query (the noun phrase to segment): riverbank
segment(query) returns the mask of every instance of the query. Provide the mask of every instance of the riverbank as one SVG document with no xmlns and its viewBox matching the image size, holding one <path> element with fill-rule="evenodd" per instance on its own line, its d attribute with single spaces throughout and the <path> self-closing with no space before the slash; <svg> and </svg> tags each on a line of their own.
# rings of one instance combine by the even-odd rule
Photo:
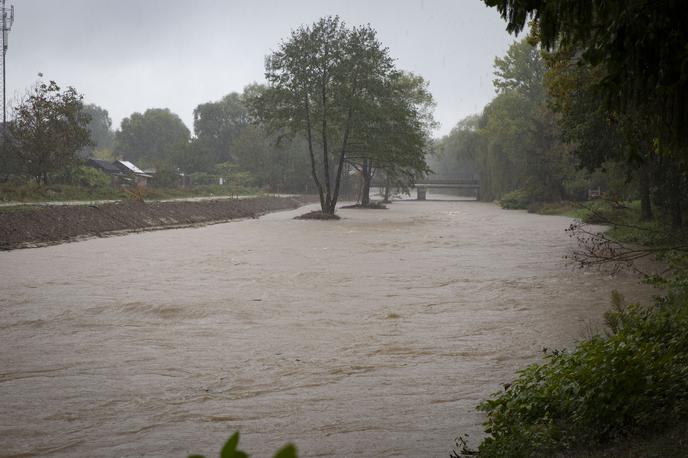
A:
<svg viewBox="0 0 688 458">
<path fill-rule="evenodd" d="M 184 187 L 151 187 L 135 188 L 115 187 L 108 184 L 100 186 L 82 186 L 62 184 L 46 185 L 40 185 L 32 182 L 23 184 L 0 183 L 0 206 L 6 206 L 20 204 L 56 202 L 66 202 L 117 201 L 130 198 L 134 195 L 139 196 L 147 200 L 158 200 L 203 197 L 214 197 L 256 194 L 259 190 L 254 188 L 224 185 L 200 185 Z"/>
<path fill-rule="evenodd" d="M 0 250 L 4 250 L 51 245 L 96 237 L 103 237 L 133 232 L 194 226 L 219 223 L 241 218 L 253 218 L 269 212 L 297 208 L 314 200 L 306 196 L 297 197 L 261 197 L 238 199 L 224 199 L 200 201 L 139 202 L 132 200 L 103 204 L 71 206 L 32 206 L 10 207 L 0 210 Z"/>
<path fill-rule="evenodd" d="M 686 456 L 688 444 L 685 440 L 688 414 L 688 386 L 685 375 L 688 371 L 688 319 L 687 256 L 685 248 L 685 234 L 673 230 L 661 219 L 648 222 L 641 221 L 638 202 L 593 201 L 584 205 L 562 203 L 541 206 L 537 213 L 562 214 L 575 217 L 585 224 L 602 224 L 610 227 L 602 236 L 593 231 L 577 231 L 578 222 L 570 228 L 579 244 L 581 266 L 612 265 L 620 259 L 634 261 L 660 254 L 667 270 L 649 278 L 653 284 L 661 286 L 665 292 L 664 297 L 655 297 L 651 305 L 639 305 L 639 298 L 630 296 L 628 303 L 618 292 L 612 293 L 611 310 L 605 313 L 605 328 L 578 342 L 574 349 L 546 351 L 543 362 L 520 369 L 516 378 L 477 407 L 487 414 L 484 431 L 489 435 L 482 440 L 477 451 L 461 450 L 455 455 L 488 457 L 517 456 L 606 457 L 617 456 Z M 633 246 L 632 251 L 625 251 L 628 244 Z"/>
</svg>

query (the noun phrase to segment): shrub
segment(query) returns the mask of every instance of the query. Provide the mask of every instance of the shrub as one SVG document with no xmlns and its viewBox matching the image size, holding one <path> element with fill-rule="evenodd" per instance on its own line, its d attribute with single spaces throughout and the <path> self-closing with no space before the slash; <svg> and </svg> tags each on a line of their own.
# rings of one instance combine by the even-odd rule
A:
<svg viewBox="0 0 688 458">
<path fill-rule="evenodd" d="M 529 196 L 527 191 L 521 190 L 516 190 L 503 195 L 499 202 L 500 206 L 505 209 L 526 209 L 530 200 Z"/>
<path fill-rule="evenodd" d="M 107 188 L 112 186 L 112 179 L 105 173 L 92 167 L 84 166 L 77 167 L 72 176 L 72 180 L 70 184 L 90 188 Z"/>
<path fill-rule="evenodd" d="M 492 457 L 545 456 L 561 450 L 607 443 L 616 439 L 660 427 L 688 417 L 688 308 L 683 301 L 661 298 L 654 307 L 646 308 L 635 305 L 625 308 L 617 295 L 613 300 L 614 308 L 605 317 L 613 330 L 606 336 L 596 336 L 580 343 L 572 352 L 560 351 L 546 352 L 544 362 L 532 365 L 520 372 L 518 377 L 505 392 L 498 393 L 477 408 L 487 413 L 485 429 L 489 436 L 479 445 L 479 456 Z"/>
</svg>

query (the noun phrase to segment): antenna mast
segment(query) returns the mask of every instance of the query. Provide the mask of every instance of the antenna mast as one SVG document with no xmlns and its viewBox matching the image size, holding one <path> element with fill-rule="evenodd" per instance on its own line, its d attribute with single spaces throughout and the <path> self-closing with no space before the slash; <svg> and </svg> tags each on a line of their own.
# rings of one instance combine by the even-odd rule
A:
<svg viewBox="0 0 688 458">
<path fill-rule="evenodd" d="M 1 0 L 0 12 L 1 18 L 1 37 L 0 37 L 2 49 L 2 119 L 3 149 L 4 147 L 6 120 L 6 54 L 8 47 L 8 35 L 14 21 L 14 6 L 12 5 L 8 8 L 6 5 L 6 0 Z"/>
</svg>

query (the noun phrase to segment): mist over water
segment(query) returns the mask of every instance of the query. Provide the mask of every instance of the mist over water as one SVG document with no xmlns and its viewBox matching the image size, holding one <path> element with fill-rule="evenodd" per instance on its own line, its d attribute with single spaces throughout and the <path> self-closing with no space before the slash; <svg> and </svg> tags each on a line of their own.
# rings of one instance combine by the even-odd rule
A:
<svg viewBox="0 0 688 458">
<path fill-rule="evenodd" d="M 458 433 L 480 434 L 482 417 L 473 407 L 510 380 L 516 370 L 539 358 L 543 347 L 562 349 L 598 327 L 614 287 L 629 297 L 646 297 L 651 293 L 632 276 L 611 276 L 572 269 L 562 258 L 573 243 L 563 232 L 571 220 L 564 217 L 531 215 L 472 201 L 395 202 L 388 210 L 340 210 L 341 222 L 292 220 L 309 209 L 270 214 L 263 218 L 199 228 L 151 232 L 34 249 L 0 253 L 0 454 L 68 456 L 184 456 L 191 452 L 215 455 L 226 438 L 236 429 L 242 432 L 242 447 L 256 456 L 268 456 L 287 441 L 295 442 L 302 456 L 447 456 Z"/>
</svg>

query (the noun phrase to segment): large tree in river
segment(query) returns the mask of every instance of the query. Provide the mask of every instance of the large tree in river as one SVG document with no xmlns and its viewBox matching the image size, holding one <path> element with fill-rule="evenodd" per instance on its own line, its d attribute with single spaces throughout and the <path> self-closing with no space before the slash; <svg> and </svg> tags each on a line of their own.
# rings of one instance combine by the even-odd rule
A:
<svg viewBox="0 0 688 458">
<path fill-rule="evenodd" d="M 365 206 L 370 203 L 370 188 L 374 176 L 379 173 L 387 188 L 394 186 L 403 187 L 411 185 L 418 177 L 430 172 L 425 157 L 430 141 L 431 128 L 435 125 L 432 113 L 434 103 L 426 81 L 422 77 L 410 73 L 396 72 L 388 81 L 385 88 L 369 99 L 366 108 L 356 120 L 357 124 L 353 130 L 350 151 L 346 159 L 360 174 L 362 178 L 361 205 Z"/>
<path fill-rule="evenodd" d="M 322 214 L 334 215 L 346 158 L 350 150 L 352 134 L 358 119 L 365 113 L 379 91 L 383 91 L 387 81 L 394 72 L 393 59 L 377 39 L 375 30 L 368 26 L 348 28 L 338 17 L 325 17 L 310 26 L 303 26 L 293 31 L 291 37 L 266 59 L 266 78 L 269 85 L 248 101 L 255 115 L 275 129 L 284 129 L 295 135 L 301 134 L 306 137 L 313 180 L 319 193 Z"/>
</svg>

